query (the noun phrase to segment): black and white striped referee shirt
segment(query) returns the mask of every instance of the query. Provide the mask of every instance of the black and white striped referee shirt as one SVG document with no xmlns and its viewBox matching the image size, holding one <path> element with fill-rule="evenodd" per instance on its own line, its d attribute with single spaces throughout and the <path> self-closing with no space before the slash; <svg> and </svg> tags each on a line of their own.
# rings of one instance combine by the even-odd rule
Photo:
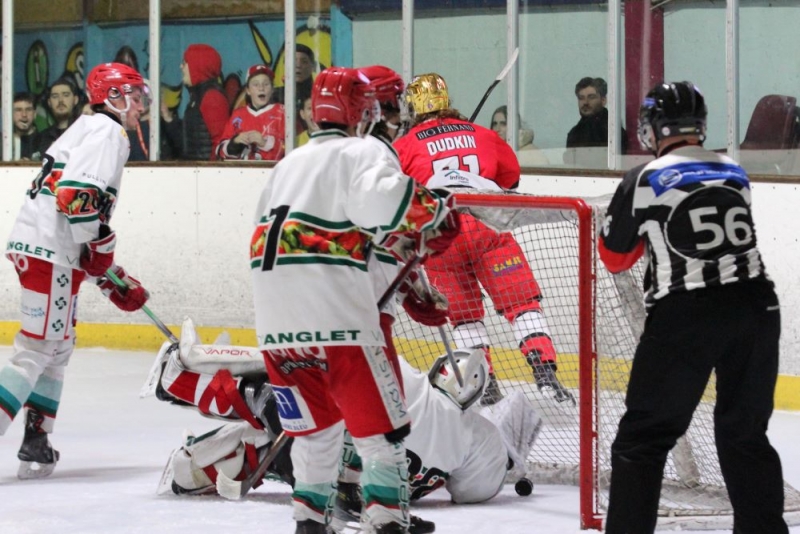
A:
<svg viewBox="0 0 800 534">
<path fill-rule="evenodd" d="M 630 267 L 641 254 L 642 237 L 646 246 L 648 265 L 644 283 L 646 304 L 649 308 L 659 299 L 669 294 L 752 280 L 769 280 L 757 246 L 755 230 L 750 207 L 751 197 L 749 178 L 744 170 L 728 157 L 708 151 L 697 145 L 682 146 L 647 164 L 633 169 L 625 175 L 610 203 L 598 246 L 601 257 L 611 272 L 617 272 Z"/>
</svg>

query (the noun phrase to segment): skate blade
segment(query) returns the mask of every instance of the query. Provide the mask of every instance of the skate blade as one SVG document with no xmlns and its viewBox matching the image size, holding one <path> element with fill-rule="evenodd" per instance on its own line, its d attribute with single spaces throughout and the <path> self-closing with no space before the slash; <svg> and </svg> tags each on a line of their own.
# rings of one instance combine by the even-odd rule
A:
<svg viewBox="0 0 800 534">
<path fill-rule="evenodd" d="M 50 476 L 53 472 L 56 466 L 56 462 L 48 464 L 40 464 L 37 462 L 32 462 L 22 461 L 20 464 L 17 475 L 19 479 L 23 480 L 38 479 Z"/>
</svg>

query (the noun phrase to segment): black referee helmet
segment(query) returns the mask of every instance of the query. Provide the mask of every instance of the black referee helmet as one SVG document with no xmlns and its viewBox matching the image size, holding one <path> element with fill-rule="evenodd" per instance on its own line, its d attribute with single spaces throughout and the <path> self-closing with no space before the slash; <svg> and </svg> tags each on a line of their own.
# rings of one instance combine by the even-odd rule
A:
<svg viewBox="0 0 800 534">
<path fill-rule="evenodd" d="M 699 135 L 702 141 L 705 137 L 707 110 L 703 96 L 699 89 L 691 82 L 685 81 L 672 83 L 661 83 L 655 86 L 646 96 L 640 108 L 637 133 L 640 143 L 644 149 L 656 152 L 658 147 L 652 145 L 650 133 L 654 134 L 656 142 L 668 137 L 687 135 Z"/>
</svg>

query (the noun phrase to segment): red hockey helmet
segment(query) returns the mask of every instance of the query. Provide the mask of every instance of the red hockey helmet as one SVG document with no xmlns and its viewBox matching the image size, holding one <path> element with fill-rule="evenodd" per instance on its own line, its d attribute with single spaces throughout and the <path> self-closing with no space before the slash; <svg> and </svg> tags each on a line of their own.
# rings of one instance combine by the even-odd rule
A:
<svg viewBox="0 0 800 534">
<path fill-rule="evenodd" d="M 90 105 L 103 104 L 110 98 L 116 98 L 129 94 L 137 87 L 145 93 L 145 88 L 142 76 L 133 68 L 120 63 L 105 63 L 94 67 L 89 74 L 86 81 L 86 90 L 89 96 Z"/>
<path fill-rule="evenodd" d="M 374 65 L 359 69 L 369 80 L 375 91 L 376 97 L 382 106 L 388 107 L 394 110 L 399 110 L 405 85 L 400 75 L 390 68 L 380 65 Z"/>
<path fill-rule="evenodd" d="M 313 121 L 318 124 L 327 123 L 332 123 L 350 126 L 356 126 L 363 122 L 373 122 L 380 118 L 373 115 L 376 105 L 375 92 L 368 79 L 355 68 L 331 67 L 324 70 L 316 77 L 312 91 L 312 105 Z"/>
</svg>

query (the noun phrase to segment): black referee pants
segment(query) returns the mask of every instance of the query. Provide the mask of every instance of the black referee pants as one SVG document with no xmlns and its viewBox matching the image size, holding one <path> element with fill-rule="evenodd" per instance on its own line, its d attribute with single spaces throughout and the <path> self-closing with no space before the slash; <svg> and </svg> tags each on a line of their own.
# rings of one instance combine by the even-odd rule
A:
<svg viewBox="0 0 800 534">
<path fill-rule="evenodd" d="M 649 534 L 655 530 L 662 477 L 668 453 L 687 430 L 712 372 L 716 370 L 715 438 L 721 469 L 734 510 L 734 534 L 780 534 L 789 533 L 783 518 L 784 493 L 780 458 L 769 442 L 766 433 L 771 414 L 778 369 L 780 314 L 776 295 L 768 284 L 751 282 L 693 291 L 663 297 L 650 311 L 633 362 L 626 399 L 627 410 L 620 423 L 612 449 L 612 472 L 606 532 L 614 534 Z"/>
</svg>

